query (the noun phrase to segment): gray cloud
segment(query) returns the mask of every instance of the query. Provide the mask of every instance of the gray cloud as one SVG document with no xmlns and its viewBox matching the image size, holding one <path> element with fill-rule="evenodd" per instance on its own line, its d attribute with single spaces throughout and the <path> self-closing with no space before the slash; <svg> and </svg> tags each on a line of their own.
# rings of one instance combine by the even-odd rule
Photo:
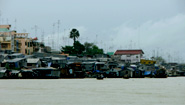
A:
<svg viewBox="0 0 185 105">
<path fill-rule="evenodd" d="M 15 24 L 14 20 L 17 19 L 16 28 L 17 32 L 22 32 L 24 28 L 28 32 L 30 37 L 34 37 L 36 32 L 32 29 L 36 24 L 38 27 L 38 36 L 40 40 L 43 29 L 45 32 L 45 39 L 47 44 L 48 38 L 58 39 L 58 35 L 53 35 L 53 24 L 56 23 L 55 32 L 57 34 L 57 20 L 61 20 L 59 35 L 60 33 L 59 39 L 63 40 L 69 33 L 69 29 L 74 28 L 78 28 L 80 32 L 81 36 L 79 40 L 83 43 L 88 40 L 90 42 L 94 42 L 107 51 L 115 51 L 116 49 L 135 48 L 140 48 L 144 49 L 146 57 L 152 56 L 153 51 L 157 52 L 158 49 L 158 54 L 164 55 L 168 59 L 167 55 L 172 55 L 174 59 L 179 57 L 185 59 L 184 50 L 182 46 L 184 43 L 183 39 L 185 35 L 184 31 L 185 27 L 183 23 L 185 22 L 184 18 L 185 10 L 185 0 L 119 0 L 95 0 L 91 1 L 83 0 L 19 0 L 0 0 L 0 8 L 2 16 L 0 17 L 4 19 L 4 25 L 6 22 L 7 17 L 14 30 Z M 65 45 L 68 41 L 63 41 L 58 44 Z M 72 40 L 69 40 L 69 45 L 72 44 Z"/>
</svg>

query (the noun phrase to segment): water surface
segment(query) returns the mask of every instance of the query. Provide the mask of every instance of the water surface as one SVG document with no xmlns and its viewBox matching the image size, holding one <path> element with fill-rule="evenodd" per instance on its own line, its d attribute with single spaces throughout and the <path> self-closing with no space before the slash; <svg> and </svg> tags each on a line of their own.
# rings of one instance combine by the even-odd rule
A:
<svg viewBox="0 0 185 105">
<path fill-rule="evenodd" d="M 173 77 L 165 79 L 161 78 L 161 79 L 152 78 L 132 79 L 106 79 L 102 80 L 90 79 L 17 79 L 13 80 L 13 79 L 9 80 L 3 79 L 0 80 L 0 105 L 185 105 L 185 77 Z"/>
</svg>

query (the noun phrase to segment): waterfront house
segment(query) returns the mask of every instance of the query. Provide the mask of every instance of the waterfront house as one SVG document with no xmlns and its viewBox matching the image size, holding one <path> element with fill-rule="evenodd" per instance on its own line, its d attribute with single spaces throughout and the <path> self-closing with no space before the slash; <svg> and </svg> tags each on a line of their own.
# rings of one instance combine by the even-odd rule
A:
<svg viewBox="0 0 185 105">
<path fill-rule="evenodd" d="M 119 60 L 117 61 L 121 61 L 127 63 L 139 63 L 141 58 L 143 57 L 144 52 L 141 50 L 117 50 L 114 54 L 114 59 Z"/>
<path fill-rule="evenodd" d="M 119 73 L 119 76 L 125 78 L 132 78 L 134 74 L 134 71 L 136 71 L 132 68 L 127 68 L 123 70 L 122 69 Z"/>
<path fill-rule="evenodd" d="M 16 58 L 14 59 L 13 59 L 5 61 L 6 63 L 5 67 L 9 70 L 15 69 L 16 70 L 20 70 L 22 68 L 27 66 L 27 62 L 25 58 Z"/>
<path fill-rule="evenodd" d="M 55 68 L 48 67 L 44 68 L 42 67 L 40 68 L 33 68 L 32 71 L 36 73 L 37 73 L 37 78 L 44 78 L 42 79 L 51 78 L 60 78 L 60 70 L 59 70 Z"/>
</svg>

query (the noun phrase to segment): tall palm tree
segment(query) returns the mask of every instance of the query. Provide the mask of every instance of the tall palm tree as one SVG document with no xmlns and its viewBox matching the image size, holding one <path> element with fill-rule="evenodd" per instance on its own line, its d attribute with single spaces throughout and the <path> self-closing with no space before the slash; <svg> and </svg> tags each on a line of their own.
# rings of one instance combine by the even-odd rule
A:
<svg viewBox="0 0 185 105">
<path fill-rule="evenodd" d="M 75 46 L 76 38 L 78 38 L 80 36 L 79 31 L 76 29 L 72 29 L 70 32 L 70 36 L 69 37 L 74 40 L 73 46 L 74 44 Z"/>
</svg>

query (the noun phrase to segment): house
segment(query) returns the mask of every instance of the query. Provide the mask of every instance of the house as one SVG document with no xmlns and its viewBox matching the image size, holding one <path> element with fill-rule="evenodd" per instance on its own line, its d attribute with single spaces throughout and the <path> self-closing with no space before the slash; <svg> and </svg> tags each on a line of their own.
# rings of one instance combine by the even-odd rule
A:
<svg viewBox="0 0 185 105">
<path fill-rule="evenodd" d="M 142 58 L 142 57 L 144 53 L 141 49 L 137 50 L 117 50 L 114 54 L 114 59 L 127 63 L 139 63 L 141 58 Z"/>
<path fill-rule="evenodd" d="M 119 71 L 119 76 L 125 78 L 132 78 L 134 74 L 134 69 L 132 68 L 127 68 L 124 70 Z"/>
<path fill-rule="evenodd" d="M 26 59 L 24 58 L 16 58 L 14 59 L 13 59 L 5 61 L 6 63 L 5 67 L 9 70 L 13 70 L 11 69 L 16 70 L 21 70 L 22 67 L 26 67 L 27 65 Z"/>
</svg>

